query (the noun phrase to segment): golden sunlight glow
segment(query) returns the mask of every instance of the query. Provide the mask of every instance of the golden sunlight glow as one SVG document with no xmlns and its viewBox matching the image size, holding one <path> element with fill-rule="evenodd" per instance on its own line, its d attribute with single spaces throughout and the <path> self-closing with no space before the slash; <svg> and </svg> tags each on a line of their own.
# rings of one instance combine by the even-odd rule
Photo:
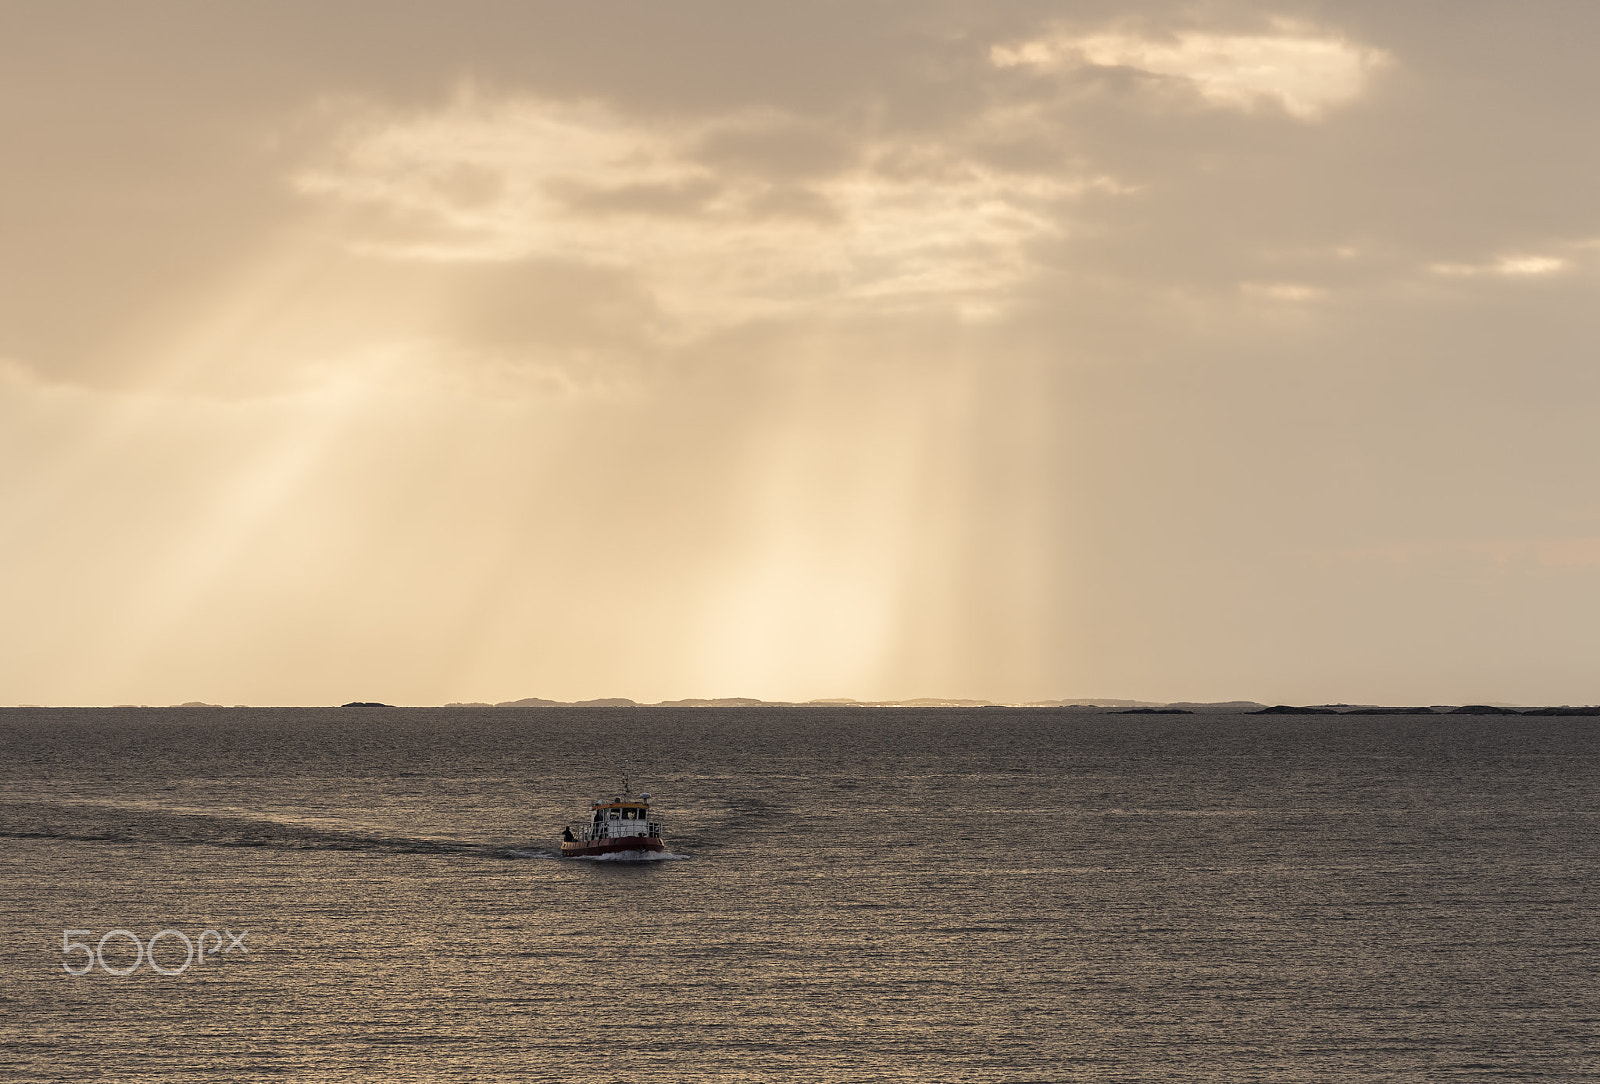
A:
<svg viewBox="0 0 1600 1084">
<path fill-rule="evenodd" d="M 96 20 L 13 6 L 0 315 L 0 703 L 313 703 L 689 697 L 1266 698 L 1594 697 L 1597 497 L 1589 281 L 1595 273 L 1587 16 L 1479 5 L 1441 34 L 1436 15 L 1378 3 L 1304 24 L 1254 4 L 1082 8 L 995 1 L 987 5 L 796 5 L 781 19 L 718 3 L 672 9 L 673 34 L 643 41 L 633 8 L 491 3 L 471 17 L 392 18 L 376 36 L 338 7 L 221 5 L 195 21 L 107 3 Z M 1445 687 L 1464 671 L 1505 678 L 1503 689 Z"/>
</svg>

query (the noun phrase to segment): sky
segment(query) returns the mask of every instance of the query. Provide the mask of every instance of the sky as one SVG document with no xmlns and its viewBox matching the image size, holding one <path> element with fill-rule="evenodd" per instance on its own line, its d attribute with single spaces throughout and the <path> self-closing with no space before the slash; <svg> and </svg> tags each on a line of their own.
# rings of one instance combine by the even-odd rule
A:
<svg viewBox="0 0 1600 1084">
<path fill-rule="evenodd" d="M 712 2 L 120 2 L 0 0 L 0 704 L 289 704 L 714 697 L 1226 700 L 1303 703 L 1600 703 L 1600 142 L 1593 138 L 1600 8 L 1588 2 Z"/>
</svg>

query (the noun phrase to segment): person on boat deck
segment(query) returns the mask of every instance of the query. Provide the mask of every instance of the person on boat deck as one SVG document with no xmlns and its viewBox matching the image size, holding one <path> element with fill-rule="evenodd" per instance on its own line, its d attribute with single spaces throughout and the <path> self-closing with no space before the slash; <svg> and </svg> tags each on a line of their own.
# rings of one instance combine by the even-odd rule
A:
<svg viewBox="0 0 1600 1084">
<path fill-rule="evenodd" d="M 563 840 L 566 842 L 574 842 L 575 838 L 569 826 L 563 828 Z"/>
</svg>

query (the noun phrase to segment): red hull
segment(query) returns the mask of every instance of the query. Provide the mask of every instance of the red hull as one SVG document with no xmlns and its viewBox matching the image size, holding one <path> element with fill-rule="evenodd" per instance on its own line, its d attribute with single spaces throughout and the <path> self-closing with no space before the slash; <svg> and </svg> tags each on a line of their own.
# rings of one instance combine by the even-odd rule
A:
<svg viewBox="0 0 1600 1084">
<path fill-rule="evenodd" d="M 665 852 L 665 846 L 662 838 L 651 836 L 633 836 L 608 839 L 567 842 L 561 844 L 561 857 L 586 857 L 625 852 Z"/>
</svg>

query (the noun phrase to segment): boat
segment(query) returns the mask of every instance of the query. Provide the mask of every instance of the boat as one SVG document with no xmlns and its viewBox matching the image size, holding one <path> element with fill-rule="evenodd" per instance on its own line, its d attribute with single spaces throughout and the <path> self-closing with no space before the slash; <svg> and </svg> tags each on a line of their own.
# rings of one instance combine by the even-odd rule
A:
<svg viewBox="0 0 1600 1084">
<path fill-rule="evenodd" d="M 613 854 L 628 857 L 641 857 L 650 852 L 664 852 L 666 848 L 661 836 L 661 824 L 651 818 L 649 793 L 642 793 L 634 797 L 597 798 L 591 804 L 591 815 L 588 822 L 575 830 L 570 824 L 562 832 L 561 857 L 599 857 Z M 626 779 L 623 790 L 627 792 Z"/>
</svg>

